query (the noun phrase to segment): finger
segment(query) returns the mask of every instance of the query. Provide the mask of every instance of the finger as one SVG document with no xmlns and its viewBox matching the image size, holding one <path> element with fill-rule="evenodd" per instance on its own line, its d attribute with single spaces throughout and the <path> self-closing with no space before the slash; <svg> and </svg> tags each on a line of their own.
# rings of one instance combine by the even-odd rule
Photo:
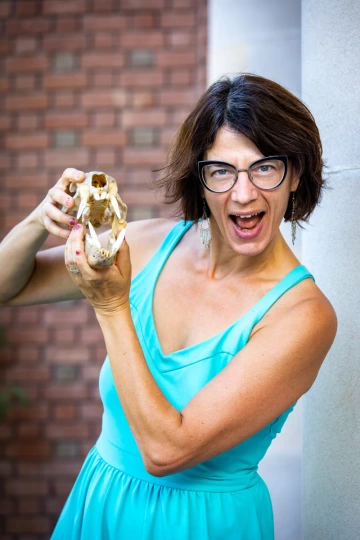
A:
<svg viewBox="0 0 360 540">
<path fill-rule="evenodd" d="M 85 178 L 85 173 L 82 171 L 72 168 L 67 168 L 63 173 L 59 181 L 64 187 L 68 187 L 72 182 L 82 182 Z"/>
<path fill-rule="evenodd" d="M 60 205 L 70 208 L 74 205 L 74 198 L 65 191 L 65 187 L 57 184 L 51 188 L 48 192 L 47 199 L 49 202 L 53 202 Z"/>
<path fill-rule="evenodd" d="M 92 278 L 95 271 L 89 266 L 85 252 L 85 248 L 83 236 L 84 236 L 84 230 L 83 226 L 78 224 L 73 229 L 69 237 L 66 247 L 66 266 L 70 272 L 73 268 L 78 269 L 81 274 L 81 277 L 88 279 Z"/>
<path fill-rule="evenodd" d="M 47 216 L 44 216 L 43 219 L 44 225 L 49 232 L 54 235 L 67 240 L 70 234 L 72 232 L 68 230 L 60 227 Z"/>
<path fill-rule="evenodd" d="M 50 219 L 55 222 L 62 224 L 66 226 L 71 227 L 77 224 L 76 217 L 70 214 L 65 213 L 54 204 L 48 201 L 42 205 L 42 213 Z"/>
<path fill-rule="evenodd" d="M 116 257 L 116 264 L 118 267 L 121 274 L 121 275 L 125 276 L 131 273 L 131 268 L 130 249 L 128 244 L 126 240 L 126 238 L 124 238 Z"/>
</svg>

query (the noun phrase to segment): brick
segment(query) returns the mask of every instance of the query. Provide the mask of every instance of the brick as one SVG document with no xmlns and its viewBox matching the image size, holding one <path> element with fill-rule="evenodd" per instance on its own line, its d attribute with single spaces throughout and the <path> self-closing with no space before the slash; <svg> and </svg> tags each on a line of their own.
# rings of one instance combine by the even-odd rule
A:
<svg viewBox="0 0 360 540">
<path fill-rule="evenodd" d="M 155 19 L 153 15 L 149 13 L 144 13 L 142 14 L 138 14 L 134 16 L 134 27 L 137 28 L 152 28 L 154 27 L 156 23 Z"/>
<path fill-rule="evenodd" d="M 10 477 L 13 471 L 12 464 L 7 461 L 0 461 L 0 477 Z"/>
<path fill-rule="evenodd" d="M 60 148 L 67 148 L 77 146 L 78 135 L 75 131 L 71 131 L 70 130 L 66 131 L 58 131 L 54 133 L 54 146 Z"/>
<path fill-rule="evenodd" d="M 51 523 L 49 517 L 38 517 L 34 516 L 30 517 L 26 517 L 22 516 L 21 519 L 17 518 L 10 518 L 10 517 L 6 519 L 6 530 L 10 533 L 49 533 L 51 530 Z"/>
<path fill-rule="evenodd" d="M 94 162 L 95 163 L 97 167 L 104 168 L 115 165 L 117 156 L 117 151 L 108 149 L 106 150 L 98 150 L 95 157 Z"/>
<path fill-rule="evenodd" d="M 169 127 L 171 128 L 166 128 L 161 131 L 160 138 L 160 145 L 162 146 L 169 147 L 171 142 L 173 140 L 177 130 L 173 127 Z"/>
<path fill-rule="evenodd" d="M 12 10 L 12 6 L 10 1 L 5 1 L 3 0 L 0 4 L 0 18 L 6 18 L 10 15 Z"/>
<path fill-rule="evenodd" d="M 83 113 L 78 112 L 68 113 L 59 113 L 47 112 L 45 116 L 44 122 L 45 128 L 55 129 L 64 128 L 83 128 L 88 126 L 89 120 L 88 115 Z"/>
<path fill-rule="evenodd" d="M 67 400 L 76 401 L 80 401 L 87 398 L 88 392 L 87 387 L 86 389 L 82 383 L 74 383 L 70 385 L 62 384 L 51 384 L 47 385 L 44 389 L 44 397 L 49 400 L 62 401 Z"/>
<path fill-rule="evenodd" d="M 10 156 L 4 153 L 0 153 L 0 169 L 9 169 L 11 165 L 11 163 Z"/>
<path fill-rule="evenodd" d="M 69 364 L 78 364 L 85 363 L 90 360 L 91 354 L 89 350 L 83 346 L 74 348 L 75 347 L 61 347 L 57 346 L 55 347 L 48 345 L 45 350 L 46 357 L 49 363 L 54 364 L 54 363 Z"/>
<path fill-rule="evenodd" d="M 33 16 L 40 12 L 40 8 L 41 6 L 39 2 L 33 2 L 35 1 L 30 2 L 27 0 L 21 1 L 17 0 L 16 5 L 16 15 L 21 17 L 22 16 L 26 17 Z"/>
<path fill-rule="evenodd" d="M 55 417 L 59 419 L 66 419 L 64 420 L 72 419 L 76 418 L 77 414 L 77 408 L 72 405 L 59 405 L 55 407 Z"/>
<path fill-rule="evenodd" d="M 54 341 L 62 345 L 65 341 L 67 344 L 75 342 L 75 339 L 77 335 L 74 328 L 56 328 L 55 331 Z"/>
<path fill-rule="evenodd" d="M 81 58 L 81 66 L 83 69 L 90 68 L 119 68 L 124 66 L 124 57 L 120 52 L 103 53 L 93 52 L 88 53 L 84 53 Z"/>
<path fill-rule="evenodd" d="M 57 74 L 45 75 L 43 82 L 44 88 L 51 89 L 61 89 L 70 88 L 68 89 L 82 88 L 87 86 L 87 75 L 81 71 L 76 73 L 67 73 Z"/>
<path fill-rule="evenodd" d="M 82 171 L 89 161 L 89 153 L 86 149 L 78 148 L 75 149 L 65 149 L 67 150 L 59 149 L 49 150 L 49 149 L 44 152 L 44 161 L 45 167 L 59 169 L 60 175 L 66 168 L 71 167 L 77 168 Z"/>
<path fill-rule="evenodd" d="M 8 329 L 7 334 L 9 343 L 19 344 L 26 343 L 34 344 L 32 343 L 46 343 L 49 337 L 47 329 L 43 328 L 38 328 L 29 330 L 25 328 L 18 330 L 12 329 Z"/>
<path fill-rule="evenodd" d="M 38 116 L 34 114 L 19 114 L 17 118 L 17 126 L 19 131 L 26 130 L 30 130 L 34 131 L 37 128 L 38 124 Z"/>
<path fill-rule="evenodd" d="M 73 92 L 57 92 L 55 96 L 55 107 L 58 108 L 69 108 L 74 106 L 75 104 L 75 96 Z"/>
<path fill-rule="evenodd" d="M 137 49 L 130 51 L 129 56 L 129 60 L 128 58 L 129 65 L 135 68 L 140 67 L 148 67 L 154 65 L 154 55 L 152 51 L 144 49 Z"/>
<path fill-rule="evenodd" d="M 0 515 L 9 515 L 14 513 L 15 509 L 14 501 L 1 497 L 0 500 Z"/>
<path fill-rule="evenodd" d="M 106 32 L 96 32 L 94 36 L 94 49 L 97 50 L 102 49 L 100 48 L 107 49 L 111 49 L 115 47 L 116 43 L 115 36 Z"/>
<path fill-rule="evenodd" d="M 138 9 L 140 10 L 149 9 L 149 2 L 146 0 L 122 0 L 122 1 L 121 5 L 122 9 L 129 9 L 134 10 Z M 164 9 L 166 6 L 166 0 L 152 0 L 151 3 L 151 9 L 155 10 L 156 9 Z"/>
<path fill-rule="evenodd" d="M 174 66 L 181 67 L 186 66 L 191 67 L 196 65 L 196 54 L 194 51 L 186 52 L 181 52 L 175 51 L 169 52 L 165 51 L 161 51 L 157 53 L 157 64 L 161 67 L 176 67 Z"/>
<path fill-rule="evenodd" d="M 15 458 L 27 461 L 40 461 L 43 459 L 48 458 L 51 454 L 51 444 L 47 441 L 39 441 L 35 440 L 31 441 L 31 445 L 28 444 L 28 441 L 21 441 L 21 440 L 14 443 L 8 443 L 6 447 L 5 453 L 7 457 L 11 458 Z M 21 492 L 21 487 L 19 492 L 13 495 L 25 495 L 26 493 Z M 28 494 L 32 494 L 31 490 Z"/>
<path fill-rule="evenodd" d="M 115 124 L 115 114 L 111 112 L 105 112 L 101 113 L 95 113 L 94 116 L 94 122 L 95 126 L 100 127 L 113 127 Z"/>
<path fill-rule="evenodd" d="M 76 69 L 78 65 L 78 56 L 70 52 L 59 52 L 54 55 L 52 61 L 52 68 L 56 71 L 71 71 Z"/>
<path fill-rule="evenodd" d="M 58 518 L 62 510 L 64 505 L 64 501 L 63 500 L 58 498 L 59 497 L 47 497 L 45 501 L 44 500 L 46 516 L 47 515 L 53 516 L 57 518 Z"/>
<path fill-rule="evenodd" d="M 15 86 L 16 90 L 34 90 L 36 86 L 36 77 L 33 75 L 19 75 L 15 76 Z"/>
<path fill-rule="evenodd" d="M 155 166 L 163 166 L 166 158 L 166 154 L 165 150 L 161 149 L 141 149 L 125 148 L 123 154 L 123 161 L 124 165 L 146 165 L 154 167 Z M 125 195 L 124 196 L 124 200 L 126 200 Z"/>
<path fill-rule="evenodd" d="M 31 192 L 29 193 L 21 193 L 17 196 L 16 201 L 17 199 L 17 206 L 22 209 L 26 209 L 30 211 L 31 210 L 38 206 L 43 198 L 44 198 L 44 194 L 38 194 Z"/>
<path fill-rule="evenodd" d="M 158 201 L 157 201 L 155 192 L 148 189 L 141 190 L 143 189 L 132 190 L 128 189 L 129 190 L 123 190 L 122 195 L 123 199 L 126 200 L 128 205 L 146 206 L 151 205 L 158 206 Z M 156 165 L 162 165 L 161 160 L 157 161 Z M 145 157 L 147 158 L 146 161 L 148 161 L 148 157 L 146 153 Z M 155 153 L 149 151 L 148 154 Z M 141 162 L 138 158 L 138 164 Z"/>
<path fill-rule="evenodd" d="M 162 71 L 148 70 L 134 70 L 122 71 L 119 78 L 121 86 L 126 87 L 138 87 L 136 88 L 145 87 L 145 88 L 152 87 L 157 87 L 164 84 L 164 74 Z"/>
<path fill-rule="evenodd" d="M 122 108 L 126 106 L 127 100 L 127 96 L 125 90 L 121 89 L 116 89 L 112 90 L 98 90 L 84 91 L 81 98 L 81 103 L 83 107 L 88 108 L 101 108 L 105 107 L 114 108 Z"/>
<path fill-rule="evenodd" d="M 64 39 L 63 32 L 61 34 L 57 34 L 49 35 L 44 36 L 43 47 L 44 51 L 54 52 L 63 51 L 57 54 L 65 54 L 65 51 L 80 51 L 86 49 L 87 45 L 87 39 L 85 35 L 81 34 L 78 35 L 74 34 L 68 39 Z"/>
<path fill-rule="evenodd" d="M 33 57 L 18 57 L 8 58 L 5 64 L 6 72 L 10 74 L 14 73 L 23 72 L 44 71 L 49 68 L 49 62 L 48 58 L 44 55 L 38 55 Z"/>
<path fill-rule="evenodd" d="M 165 37 L 161 30 L 155 31 L 140 32 L 129 31 L 120 35 L 120 44 L 121 48 L 126 48 L 135 49 L 140 48 L 157 49 L 162 48 L 165 44 Z"/>
<path fill-rule="evenodd" d="M 14 134 L 8 135 L 5 139 L 5 147 L 10 150 L 35 149 L 43 148 L 49 145 L 49 135 L 46 133 L 35 133 L 30 135 L 18 134 Z"/>
<path fill-rule="evenodd" d="M 182 90 L 172 89 L 168 90 L 160 91 L 159 101 L 160 105 L 167 106 L 179 106 L 187 105 L 191 106 L 195 105 L 197 96 L 195 94 L 193 90 Z"/>
<path fill-rule="evenodd" d="M 22 497 L 18 499 L 18 512 L 21 514 L 35 514 L 40 512 L 39 500 L 32 497 L 33 498 L 31 498 Z"/>
<path fill-rule="evenodd" d="M 149 111 L 130 111 L 126 110 L 123 114 L 123 123 L 124 127 L 146 127 L 165 126 L 167 118 L 166 112 L 162 109 L 153 109 Z"/>
<path fill-rule="evenodd" d="M 42 94 L 38 93 L 40 94 L 27 95 L 25 99 L 23 96 L 7 96 L 5 103 L 5 108 L 8 110 L 23 110 L 44 109 L 48 107 L 48 98 L 46 94 Z"/>
<path fill-rule="evenodd" d="M 103 408 L 101 404 L 98 404 L 88 403 L 86 404 L 81 406 L 81 417 L 87 420 L 99 420 L 101 417 L 103 412 Z"/>
<path fill-rule="evenodd" d="M 9 495 L 18 495 L 22 496 L 27 495 L 46 495 L 48 492 L 48 485 L 46 481 L 42 480 L 32 481 L 34 480 L 16 479 L 12 479 L 5 482 L 5 492 Z"/>
<path fill-rule="evenodd" d="M 93 0 L 93 4 L 92 5 L 93 11 L 98 12 L 104 11 L 109 12 L 113 11 L 114 6 L 113 5 L 113 0 Z"/>
<path fill-rule="evenodd" d="M 2 77 L 0 77 L 0 91 L 1 93 L 5 93 L 9 90 L 10 86 L 10 82 L 8 78 Z"/>
<path fill-rule="evenodd" d="M 95 72 L 93 76 L 93 85 L 95 88 L 100 87 L 113 87 L 114 85 L 114 74 L 111 72 Z"/>
<path fill-rule="evenodd" d="M 49 368 L 44 367 L 42 368 L 39 367 L 35 369 L 31 368 L 25 368 L 17 367 L 8 370 L 6 376 L 6 380 L 10 382 L 35 381 L 47 381 L 50 377 L 50 373 Z"/>
<path fill-rule="evenodd" d="M 135 109 L 140 109 L 149 108 L 154 106 L 154 94 L 150 92 L 141 91 L 137 91 L 135 90 L 132 94 L 132 104 Z"/>
<path fill-rule="evenodd" d="M 17 168 L 21 169 L 24 168 L 24 169 L 35 168 L 39 166 L 39 156 L 37 153 L 33 152 L 22 152 L 17 155 L 16 160 Z"/>
<path fill-rule="evenodd" d="M 65 16 L 57 15 L 55 23 L 55 29 L 56 33 L 61 34 L 65 33 L 67 34 L 71 34 L 71 39 L 74 35 L 74 34 L 82 30 L 80 23 L 80 19 L 76 15 L 72 16 L 67 15 Z"/>
<path fill-rule="evenodd" d="M 169 45 L 172 47 L 186 48 L 190 46 L 195 47 L 196 43 L 195 37 L 193 32 L 187 32 L 184 30 L 179 31 L 175 31 L 171 32 L 168 38 Z"/>
<path fill-rule="evenodd" d="M 192 76 L 191 71 L 187 69 L 188 70 L 173 70 L 170 74 L 170 81 L 171 85 L 176 86 L 190 86 L 192 82 Z"/>
<path fill-rule="evenodd" d="M 49 0 L 43 3 L 43 13 L 46 14 L 56 15 L 65 14 L 77 14 L 86 12 L 86 4 L 85 0 Z"/>
<path fill-rule="evenodd" d="M 94 31 L 103 30 L 107 31 L 116 30 L 121 30 L 125 29 L 126 25 L 126 19 L 123 15 L 119 15 L 115 13 L 109 15 L 85 15 L 83 23 L 85 31 Z"/>
<path fill-rule="evenodd" d="M 24 171 L 23 173 L 13 174 L 7 174 L 4 180 L 3 180 L 7 189 L 16 190 L 20 190 L 32 188 L 35 189 L 37 188 L 44 189 L 47 183 L 47 177 L 44 173 L 40 173 L 32 175 Z"/>
<path fill-rule="evenodd" d="M 7 56 L 10 50 L 10 44 L 9 40 L 1 40 L 0 38 L 0 55 L 3 56 Z"/>
<path fill-rule="evenodd" d="M 190 13 L 186 10 L 182 11 L 178 10 L 177 12 L 169 13 L 164 13 L 161 18 L 161 27 L 165 29 L 165 28 L 176 27 L 174 28 L 181 27 L 185 28 L 194 27 L 196 23 L 196 18 L 194 14 Z"/>
<path fill-rule="evenodd" d="M 107 146 L 123 147 L 126 143 L 126 135 L 118 129 L 109 129 L 102 131 L 98 130 L 94 131 L 87 131 L 83 132 L 82 137 L 82 141 L 84 146 L 96 147 Z"/>
<path fill-rule="evenodd" d="M 59 495 L 64 495 L 68 496 L 73 486 L 73 481 L 67 480 L 69 481 L 63 480 L 56 480 L 55 485 L 55 493 Z"/>
<path fill-rule="evenodd" d="M 85 381 L 98 383 L 100 369 L 98 365 L 86 365 L 82 367 L 82 376 Z M 103 361 L 106 355 L 106 351 L 104 351 L 101 360 Z"/>
<path fill-rule="evenodd" d="M 56 423 L 58 424 L 48 425 L 45 428 L 47 436 L 51 439 L 60 439 L 69 438 L 80 439 L 88 436 L 89 432 L 88 426 L 81 423 L 74 424 L 74 423 L 69 424 Z"/>
<path fill-rule="evenodd" d="M 37 42 L 36 38 L 20 37 L 22 38 L 17 38 L 15 42 L 15 50 L 16 54 L 20 54 L 33 53 L 36 51 L 37 46 Z"/>
<path fill-rule="evenodd" d="M 19 405 L 14 409 L 9 412 L 9 419 L 17 422 L 23 420 L 27 420 L 32 422 L 36 420 L 46 420 L 49 416 L 49 408 L 48 404 L 37 404 L 31 403 L 27 405 Z"/>
<path fill-rule="evenodd" d="M 43 15 L 39 17 L 33 17 L 30 19 L 11 19 L 7 20 L 5 28 L 6 34 L 7 36 L 11 37 L 19 35 L 20 36 L 27 36 L 37 34 L 44 34 L 49 33 L 51 26 L 50 19 L 46 18 Z"/>
<path fill-rule="evenodd" d="M 30 439 L 39 438 L 40 436 L 40 427 L 35 425 L 31 425 L 26 424 L 18 426 L 18 433 L 21 438 L 26 439 L 24 438 Z"/>
<path fill-rule="evenodd" d="M 85 324 L 88 320 L 88 311 L 85 304 L 78 304 L 72 308 L 66 307 L 59 303 L 59 308 L 57 305 L 49 306 L 44 313 L 44 324 L 47 326 L 52 326 L 65 325 L 72 321 L 76 322 L 76 324 L 81 326 Z"/>
</svg>

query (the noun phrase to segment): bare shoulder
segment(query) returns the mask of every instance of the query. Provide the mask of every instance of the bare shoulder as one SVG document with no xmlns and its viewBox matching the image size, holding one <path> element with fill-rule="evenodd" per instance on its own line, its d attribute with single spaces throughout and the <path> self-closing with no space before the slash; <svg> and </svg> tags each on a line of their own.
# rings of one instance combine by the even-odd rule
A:
<svg viewBox="0 0 360 540">
<path fill-rule="evenodd" d="M 158 248 L 168 233 L 176 224 L 177 220 L 173 219 L 159 218 L 153 218 L 155 219 L 150 219 L 132 222 L 127 225 L 126 238 L 130 248 L 132 267 L 132 277 L 138 274 L 147 263 Z"/>
</svg>

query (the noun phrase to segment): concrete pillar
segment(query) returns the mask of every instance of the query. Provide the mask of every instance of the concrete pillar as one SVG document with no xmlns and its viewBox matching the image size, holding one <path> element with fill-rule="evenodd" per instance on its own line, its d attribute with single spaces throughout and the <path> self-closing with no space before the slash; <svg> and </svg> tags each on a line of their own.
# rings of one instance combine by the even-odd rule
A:
<svg viewBox="0 0 360 540">
<path fill-rule="evenodd" d="M 315 383 L 304 399 L 303 434 L 303 505 L 302 540 L 358 540 L 360 536 L 360 366 L 359 342 L 360 322 L 360 296 L 359 292 L 360 274 L 360 124 L 359 120 L 360 102 L 360 3 L 356 0 L 302 0 L 302 98 L 315 116 L 322 137 L 325 158 L 328 166 L 327 175 L 330 188 L 324 195 L 321 207 L 317 209 L 303 238 L 303 262 L 312 271 L 318 284 L 333 304 L 338 316 L 338 333 L 334 344 L 322 367 Z"/>
<path fill-rule="evenodd" d="M 208 80 L 209 84 L 224 74 L 233 74 L 241 72 L 251 72 L 274 80 L 283 85 L 300 98 L 301 90 L 301 0 L 278 0 L 270 2 L 265 0 L 209 0 L 209 21 Z M 268 486 L 273 504 L 276 540 L 300 540 L 301 532 L 301 463 L 302 441 L 301 425 L 302 397 L 294 410 L 289 416 L 280 435 L 276 438 L 259 467 L 259 472 Z M 281 231 L 292 249 L 290 224 L 282 224 Z M 300 258 L 301 240 L 301 232 L 298 227 L 297 240 L 294 247 L 295 254 Z"/>
</svg>

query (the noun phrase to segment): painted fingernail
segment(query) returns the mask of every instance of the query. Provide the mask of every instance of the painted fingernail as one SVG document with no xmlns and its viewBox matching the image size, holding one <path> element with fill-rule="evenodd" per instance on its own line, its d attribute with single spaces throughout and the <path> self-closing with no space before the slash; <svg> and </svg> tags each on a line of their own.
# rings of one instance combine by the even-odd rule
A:
<svg viewBox="0 0 360 540">
<path fill-rule="evenodd" d="M 77 250 L 76 249 L 76 253 L 75 251 L 76 255 L 81 255 L 81 251 Z"/>
<path fill-rule="evenodd" d="M 77 224 L 77 220 L 75 218 L 71 218 L 69 221 L 70 225 L 73 226 Z"/>
<path fill-rule="evenodd" d="M 81 225 L 80 224 L 76 224 L 73 228 L 73 230 L 80 230 L 81 229 Z"/>
<path fill-rule="evenodd" d="M 65 204 L 68 208 L 71 204 L 71 199 L 69 198 L 68 197 L 65 201 Z"/>
</svg>

